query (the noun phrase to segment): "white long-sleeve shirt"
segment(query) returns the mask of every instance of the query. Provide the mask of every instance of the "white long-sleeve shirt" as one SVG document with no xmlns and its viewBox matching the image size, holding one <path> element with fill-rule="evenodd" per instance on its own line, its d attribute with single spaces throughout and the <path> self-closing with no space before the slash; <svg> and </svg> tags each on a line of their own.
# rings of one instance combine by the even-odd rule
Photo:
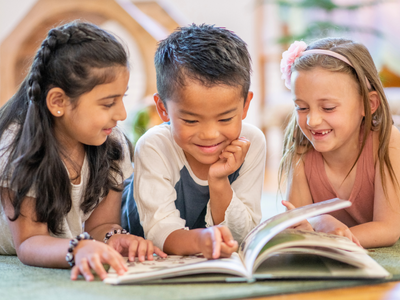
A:
<svg viewBox="0 0 400 300">
<path fill-rule="evenodd" d="M 162 249 L 166 239 L 173 231 L 188 227 L 189 229 L 210 227 L 214 225 L 210 210 L 208 181 L 199 179 L 192 171 L 183 151 L 176 143 L 173 138 L 170 125 L 162 124 L 151 129 L 140 138 L 136 146 L 134 158 L 135 175 L 134 180 L 134 198 L 137 204 L 141 221 L 146 238 L 152 240 L 155 245 Z M 241 167 L 229 177 L 233 194 L 231 201 L 225 213 L 224 221 L 220 224 L 228 227 L 231 231 L 235 240 L 240 243 L 249 231 L 255 227 L 261 220 L 261 212 L 260 203 L 263 183 L 266 153 L 265 135 L 256 127 L 249 124 L 243 123 L 241 135 L 247 138 L 251 143 L 249 150 Z"/>
</svg>

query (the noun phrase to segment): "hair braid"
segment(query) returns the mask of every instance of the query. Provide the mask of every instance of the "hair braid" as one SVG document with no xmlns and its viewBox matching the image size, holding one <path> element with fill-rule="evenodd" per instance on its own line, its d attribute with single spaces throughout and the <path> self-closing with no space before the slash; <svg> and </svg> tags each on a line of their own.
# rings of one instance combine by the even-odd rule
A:
<svg viewBox="0 0 400 300">
<path fill-rule="evenodd" d="M 46 38 L 42 43 L 34 58 L 30 71 L 17 92 L 0 110 L 0 137 L 3 138 L 3 133 L 14 124 L 18 125 L 11 144 L 2 148 L 5 152 L 0 152 L 0 158 L 7 152 L 7 162 L 0 173 L 0 182 L 8 182 L 14 194 L 10 197 L 15 213 L 9 220 L 14 221 L 20 216 L 21 205 L 30 191 L 34 192 L 36 201 L 35 210 L 37 222 L 46 223 L 51 233 L 58 234 L 63 233 L 63 219 L 72 207 L 70 179 L 62 159 L 70 159 L 63 151 L 54 133 L 54 117 L 48 109 L 46 99 L 48 91 L 53 88 L 62 89 L 73 107 L 77 105 L 81 95 L 90 91 L 96 86 L 114 81 L 119 67 L 128 67 L 127 52 L 114 36 L 90 23 L 72 22 L 50 30 Z M 122 147 L 116 138 L 110 136 L 102 146 L 85 145 L 90 173 L 80 208 L 85 213 L 93 209 L 110 190 L 120 190 L 115 175 L 123 175 L 119 164 L 123 156 Z"/>
</svg>

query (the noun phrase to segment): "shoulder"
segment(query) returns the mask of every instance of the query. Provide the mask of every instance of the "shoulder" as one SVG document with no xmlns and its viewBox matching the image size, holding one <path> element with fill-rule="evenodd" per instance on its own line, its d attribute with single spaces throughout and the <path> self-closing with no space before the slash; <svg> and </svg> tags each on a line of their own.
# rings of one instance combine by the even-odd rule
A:
<svg viewBox="0 0 400 300">
<path fill-rule="evenodd" d="M 158 162 L 162 161 L 167 164 L 177 164 L 181 165 L 184 157 L 179 146 L 175 142 L 171 132 L 171 126 L 167 123 L 165 124 L 157 125 L 147 131 L 137 142 L 135 146 L 135 152 L 134 156 L 136 161 L 146 161 L 147 164 L 149 161 Z"/>
<path fill-rule="evenodd" d="M 266 148 L 266 139 L 264 133 L 257 127 L 251 124 L 243 122 L 242 127 L 241 135 L 248 139 L 249 140 L 251 144 L 251 148 L 264 149 Z"/>
<path fill-rule="evenodd" d="M 163 124 L 155 126 L 148 130 L 145 134 L 140 137 L 136 145 L 136 147 L 135 152 L 137 151 L 136 150 L 145 148 L 149 147 L 164 148 L 168 146 L 173 144 L 173 139 L 170 128 L 170 125 L 166 123 L 167 124 Z"/>
<path fill-rule="evenodd" d="M 16 124 L 18 123 L 13 123 L 6 129 L 4 131 L 1 136 L 0 140 L 0 144 L 3 145 L 9 145 L 13 140 L 21 126 L 22 125 Z"/>
<path fill-rule="evenodd" d="M 241 133 L 244 137 L 245 136 L 250 139 L 254 139 L 255 140 L 260 139 L 265 141 L 265 136 L 263 132 L 257 127 L 251 124 L 243 122 L 242 125 L 242 129 Z"/>
<path fill-rule="evenodd" d="M 400 133 L 397 127 L 393 125 L 392 126 L 391 134 L 389 142 L 389 147 L 392 148 L 400 149 Z"/>
</svg>

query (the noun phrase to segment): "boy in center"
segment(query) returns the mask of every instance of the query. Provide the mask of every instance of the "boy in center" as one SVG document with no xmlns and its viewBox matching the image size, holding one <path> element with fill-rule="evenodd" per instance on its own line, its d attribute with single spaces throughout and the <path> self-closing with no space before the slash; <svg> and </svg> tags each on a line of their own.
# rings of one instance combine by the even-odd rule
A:
<svg viewBox="0 0 400 300">
<path fill-rule="evenodd" d="M 253 94 L 249 89 L 250 85 L 251 61 L 245 42 L 228 30 L 209 25 L 193 25 L 180 28 L 159 44 L 155 57 L 158 93 L 153 96 L 158 112 L 164 123 L 151 129 L 143 135 L 137 143 L 134 158 L 135 173 L 134 184 L 134 199 L 126 199 L 126 206 L 134 206 L 136 201 L 146 238 L 169 254 L 188 255 L 202 252 L 206 258 L 229 257 L 250 230 L 260 222 L 261 216 L 260 203 L 263 183 L 266 152 L 265 137 L 259 129 L 241 121 L 246 117 Z"/>
</svg>

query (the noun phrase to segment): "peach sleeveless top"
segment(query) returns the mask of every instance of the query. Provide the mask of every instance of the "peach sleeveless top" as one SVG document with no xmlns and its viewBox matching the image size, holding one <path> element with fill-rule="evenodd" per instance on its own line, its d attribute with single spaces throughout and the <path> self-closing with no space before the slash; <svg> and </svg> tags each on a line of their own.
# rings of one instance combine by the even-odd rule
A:
<svg viewBox="0 0 400 300">
<path fill-rule="evenodd" d="M 374 190 L 375 172 L 375 167 L 373 153 L 373 135 L 371 131 L 368 137 L 365 145 L 356 166 L 356 176 L 353 188 L 350 195 L 350 199 L 345 199 L 352 202 L 352 207 L 329 213 L 333 216 L 348 226 L 352 226 L 372 221 L 373 217 Z M 329 180 L 325 171 L 323 158 L 321 154 L 312 148 L 305 156 L 304 161 L 305 173 L 310 190 L 313 202 L 319 202 L 333 198 L 338 197 Z"/>
</svg>

